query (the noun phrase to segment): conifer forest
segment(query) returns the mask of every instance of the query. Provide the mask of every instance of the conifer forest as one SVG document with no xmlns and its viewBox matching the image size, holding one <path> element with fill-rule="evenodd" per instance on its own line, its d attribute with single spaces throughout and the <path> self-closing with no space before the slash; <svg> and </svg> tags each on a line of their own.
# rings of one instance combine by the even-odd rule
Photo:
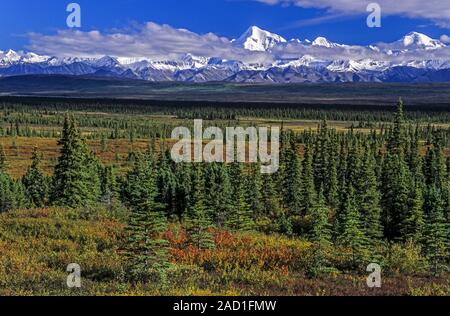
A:
<svg viewBox="0 0 450 316">
<path fill-rule="evenodd" d="M 311 296 L 322 295 L 385 295 L 406 296 L 450 295 L 450 112 L 445 107 L 427 111 L 402 101 L 377 108 L 333 106 L 258 105 L 175 103 L 163 102 L 22 98 L 0 98 L 0 295 L 201 295 Z M 172 146 L 178 141 L 170 136 L 178 125 L 193 129 L 194 119 L 203 119 L 204 128 L 236 126 L 249 127 L 276 126 L 280 128 L 279 168 L 274 174 L 261 173 L 261 162 L 175 162 L 171 156 Z M 82 287 L 69 287 L 66 282 L 70 263 L 81 268 Z M 367 278 L 373 271 L 369 265 L 381 267 L 381 287 L 368 287 Z"/>
</svg>

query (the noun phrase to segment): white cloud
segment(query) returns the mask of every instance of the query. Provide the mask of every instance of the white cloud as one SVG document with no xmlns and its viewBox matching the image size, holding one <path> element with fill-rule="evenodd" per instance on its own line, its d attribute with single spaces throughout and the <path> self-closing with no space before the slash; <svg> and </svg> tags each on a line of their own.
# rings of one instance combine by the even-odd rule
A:
<svg viewBox="0 0 450 316">
<path fill-rule="evenodd" d="M 250 51 L 234 46 L 229 39 L 221 37 L 211 33 L 200 35 L 184 29 L 176 29 L 167 25 L 160 25 L 150 22 L 130 30 L 116 30 L 110 33 L 102 33 L 98 31 L 85 32 L 70 30 L 61 30 L 52 35 L 44 35 L 36 33 L 29 34 L 30 44 L 27 48 L 36 53 L 62 57 L 101 57 L 106 55 L 118 57 L 144 57 L 156 60 L 175 60 L 188 53 L 195 55 L 207 57 L 217 57 L 225 59 L 236 60 L 248 63 L 260 63 L 267 64 L 279 59 L 296 59 L 306 55 L 312 55 L 317 58 L 325 60 L 341 59 L 345 60 L 369 58 L 374 60 L 391 62 L 420 59 L 427 60 L 431 59 L 450 60 L 450 46 L 435 50 L 414 50 L 397 55 L 390 55 L 363 46 L 341 46 L 333 48 L 327 48 L 305 45 L 293 42 L 276 47 L 272 53 Z M 440 38 L 444 42 L 450 43 L 450 36 L 444 35 Z M 379 43 L 378 46 L 382 48 L 389 48 L 390 44 Z"/>
<path fill-rule="evenodd" d="M 445 34 L 441 36 L 440 39 L 443 43 L 450 44 L 450 36 L 449 36 Z"/>
<path fill-rule="evenodd" d="M 420 0 L 252 0 L 271 5 L 280 5 L 287 6 L 292 5 L 305 8 L 315 8 L 324 9 L 332 13 L 343 13 L 351 15 L 358 14 L 366 14 L 367 5 L 374 2 L 378 3 L 382 9 L 382 14 L 403 16 L 413 18 L 421 18 L 430 20 L 442 27 L 446 28 L 450 28 L 450 1 L 446 0 L 430 0 L 426 1 Z"/>
<path fill-rule="evenodd" d="M 98 57 L 106 55 L 121 57 L 144 57 L 158 59 L 176 59 L 187 53 L 195 55 L 218 57 L 226 59 L 249 60 L 256 62 L 263 62 L 270 58 L 269 54 L 252 52 L 234 47 L 229 40 L 211 33 L 200 35 L 184 29 L 176 29 L 168 25 L 163 25 L 150 22 L 133 30 L 119 30 L 112 33 L 102 33 L 98 31 L 84 32 L 77 30 L 61 30 L 53 35 L 46 35 L 35 33 L 27 34 L 30 42 L 27 48 L 38 53 L 61 57 Z"/>
</svg>

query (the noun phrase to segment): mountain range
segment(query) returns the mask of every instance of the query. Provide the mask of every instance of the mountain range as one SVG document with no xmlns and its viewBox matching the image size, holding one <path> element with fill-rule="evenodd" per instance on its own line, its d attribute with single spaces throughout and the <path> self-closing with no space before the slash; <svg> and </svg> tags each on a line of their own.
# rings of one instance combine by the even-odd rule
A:
<svg viewBox="0 0 450 316">
<path fill-rule="evenodd" d="M 241 37 L 228 41 L 238 57 L 233 59 L 226 59 L 215 56 L 204 56 L 194 55 L 188 52 L 173 58 L 156 58 L 129 56 L 101 56 L 93 57 L 67 56 L 63 57 L 40 55 L 32 52 L 0 51 L 0 77 L 7 77 L 25 75 L 63 75 L 133 79 L 161 82 L 167 81 L 186 82 L 227 82 L 250 83 L 302 83 L 353 82 L 450 82 L 450 45 L 417 32 L 409 33 L 399 40 L 392 43 L 378 43 L 366 46 L 349 45 L 336 43 L 324 37 L 319 37 L 314 40 L 286 39 L 279 35 L 251 26 Z"/>
</svg>

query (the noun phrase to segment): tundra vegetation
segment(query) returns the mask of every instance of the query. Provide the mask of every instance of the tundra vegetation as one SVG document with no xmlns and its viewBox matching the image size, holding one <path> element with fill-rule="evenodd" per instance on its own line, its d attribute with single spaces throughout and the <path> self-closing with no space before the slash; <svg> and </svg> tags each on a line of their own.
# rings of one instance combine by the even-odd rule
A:
<svg viewBox="0 0 450 316">
<path fill-rule="evenodd" d="M 127 105 L 57 100 L 4 101 L 0 119 L 0 295 L 353 295 L 449 295 L 450 181 L 450 133 L 449 112 L 406 111 L 401 100 L 397 107 L 376 109 L 327 107 L 303 108 L 280 106 L 242 109 L 224 106 L 196 107 Z M 274 174 L 261 174 L 261 163 L 174 163 L 169 152 L 176 140 L 169 139 L 172 131 L 177 126 L 193 127 L 193 118 L 203 119 L 206 126 L 280 126 L 280 170 Z M 82 288 L 68 289 L 66 266 L 72 263 L 80 264 L 82 271 Z M 382 288 L 369 288 L 366 282 L 370 262 L 382 266 Z"/>
</svg>

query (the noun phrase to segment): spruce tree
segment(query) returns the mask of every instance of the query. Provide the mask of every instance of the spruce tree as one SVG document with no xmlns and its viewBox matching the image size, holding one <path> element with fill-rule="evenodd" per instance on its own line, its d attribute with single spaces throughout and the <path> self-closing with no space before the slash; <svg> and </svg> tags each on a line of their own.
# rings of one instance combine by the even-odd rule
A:
<svg viewBox="0 0 450 316">
<path fill-rule="evenodd" d="M 186 217 L 186 214 L 189 208 L 190 199 L 191 195 L 192 187 L 192 164 L 188 163 L 179 163 L 175 165 L 174 175 L 175 173 L 176 183 L 176 215 L 178 218 L 180 220 Z"/>
<path fill-rule="evenodd" d="M 326 260 L 326 254 L 330 251 L 331 243 L 331 230 L 329 220 L 329 215 L 330 211 L 327 207 L 325 203 L 325 199 L 323 195 L 323 191 L 321 190 L 317 201 L 311 211 L 312 219 L 312 227 L 310 235 L 310 239 L 313 243 L 313 247 L 314 251 L 313 256 L 313 265 L 311 271 L 314 275 L 315 274 L 325 267 L 327 263 Z"/>
<path fill-rule="evenodd" d="M 404 105 L 402 99 L 399 99 L 397 106 L 397 110 L 395 115 L 394 126 L 390 137 L 387 145 L 387 149 L 390 153 L 399 155 L 404 154 L 405 150 L 404 146 L 406 145 L 405 138 L 404 124 L 405 122 L 404 109 Z"/>
<path fill-rule="evenodd" d="M 315 188 L 317 192 L 321 188 L 328 190 L 325 187 L 329 173 L 330 158 L 329 155 L 329 145 L 330 141 L 329 136 L 327 122 L 323 121 L 319 127 L 318 135 L 315 141 L 315 145 L 313 157 L 313 163 Z"/>
<path fill-rule="evenodd" d="M 301 198 L 301 163 L 297 149 L 295 141 L 291 141 L 289 149 L 286 153 L 286 174 L 282 183 L 283 189 L 283 203 L 287 209 L 289 215 L 299 215 L 301 212 L 302 203 Z"/>
<path fill-rule="evenodd" d="M 365 235 L 360 213 L 358 211 L 355 198 L 355 193 L 353 187 L 349 186 L 348 193 L 341 225 L 342 230 L 338 238 L 338 243 L 343 246 L 349 248 L 351 257 L 351 260 L 353 268 L 359 267 L 367 259 L 367 237 Z"/>
<path fill-rule="evenodd" d="M 380 241 L 383 236 L 383 230 L 381 222 L 381 217 L 380 194 L 378 188 L 378 184 L 375 172 L 375 158 L 370 149 L 366 147 L 363 164 L 358 183 L 357 201 L 359 201 L 359 207 L 362 218 L 362 222 L 365 234 L 370 244 L 375 245 Z"/>
<path fill-rule="evenodd" d="M 310 145 L 306 145 L 305 150 L 302 166 L 301 191 L 302 211 L 304 215 L 309 213 L 313 206 L 316 199 L 316 194 L 314 180 L 313 168 L 312 164 L 313 160 L 312 153 L 310 149 Z"/>
<path fill-rule="evenodd" d="M 26 190 L 26 194 L 31 205 L 35 207 L 42 207 L 47 204 L 48 196 L 48 185 L 46 176 L 42 172 L 39 166 L 40 162 L 40 159 L 38 155 L 37 148 L 35 147 L 32 154 L 32 164 L 28 169 L 22 180 Z"/>
<path fill-rule="evenodd" d="M 419 243 L 422 240 L 424 231 L 424 197 L 422 191 L 422 186 L 420 183 L 416 183 L 416 185 L 411 195 L 408 212 L 403 221 L 401 228 L 401 235 L 403 241 L 411 241 L 415 243 Z"/>
<path fill-rule="evenodd" d="M 89 153 L 87 147 L 78 130 L 74 119 L 66 114 L 61 138 L 57 144 L 61 147 L 58 162 L 55 168 L 51 196 L 51 202 L 55 205 L 72 207 L 85 206 L 94 201 L 98 196 L 99 190 L 98 169 L 93 158 Z"/>
<path fill-rule="evenodd" d="M 29 208 L 30 206 L 29 200 L 27 198 L 26 194 L 26 190 L 22 182 L 23 181 L 13 181 L 12 186 L 12 190 L 14 202 L 13 207 L 14 209 Z"/>
<path fill-rule="evenodd" d="M 118 191 L 119 191 L 116 174 L 115 173 L 115 168 L 112 166 L 107 166 L 102 168 L 101 179 L 101 201 L 107 205 L 112 206 L 117 200 L 119 196 Z"/>
<path fill-rule="evenodd" d="M 9 211 L 13 209 L 15 205 L 14 188 L 14 184 L 11 178 L 6 173 L 2 172 L 0 172 L 0 213 Z"/>
<path fill-rule="evenodd" d="M 227 166 L 223 163 L 211 163 L 206 167 L 205 174 L 205 191 L 206 201 L 205 201 L 207 209 L 210 210 L 210 216 L 217 226 L 221 227 L 225 225 L 227 219 L 232 212 L 233 208 L 233 191 Z"/>
<path fill-rule="evenodd" d="M 448 223 L 444 216 L 444 205 L 440 190 L 434 186 L 428 190 L 425 207 L 427 213 L 426 220 L 425 230 L 424 249 L 431 266 L 432 272 L 437 275 L 441 272 L 445 263 L 449 256 L 448 249 Z"/>
<path fill-rule="evenodd" d="M 196 163 L 192 169 L 192 189 L 187 212 L 184 222 L 190 243 L 194 246 L 200 249 L 210 249 L 215 248 L 215 241 L 210 231 L 212 227 L 211 220 L 208 215 L 208 211 L 205 206 L 204 196 L 205 188 L 202 166 L 200 163 Z"/>
<path fill-rule="evenodd" d="M 178 202 L 176 198 L 177 180 L 175 177 L 173 161 L 170 158 L 170 152 L 166 151 L 162 151 L 160 154 L 156 163 L 157 175 L 158 201 L 166 205 L 166 209 L 169 216 L 175 216 L 177 213 L 177 204 Z M 150 160 L 152 156 L 149 154 L 147 156 Z"/>
<path fill-rule="evenodd" d="M 382 180 L 382 196 L 383 218 L 383 223 L 386 237 L 391 240 L 395 240 L 401 238 L 401 226 L 408 214 L 411 179 L 408 167 L 402 155 L 388 153 L 384 161 Z"/>
<path fill-rule="evenodd" d="M 246 191 L 245 189 L 243 164 L 236 162 L 231 164 L 231 168 L 230 172 L 232 181 L 232 206 L 229 213 L 227 217 L 227 226 L 232 229 L 239 231 L 247 231 L 253 229 L 254 226 L 252 213 L 248 204 L 247 203 Z"/>
<path fill-rule="evenodd" d="M 332 209 L 336 209 L 339 205 L 339 190 L 338 167 L 338 153 L 337 146 L 334 142 L 330 141 L 329 149 L 330 155 L 329 153 L 328 175 L 325 180 L 325 185 L 326 190 L 324 190 L 326 198 L 327 203 Z"/>
<path fill-rule="evenodd" d="M 257 219 L 268 222 L 272 225 L 269 229 L 272 230 L 271 232 L 283 230 L 290 227 L 280 227 L 280 224 L 289 224 L 286 221 L 283 223 L 285 219 L 281 205 L 280 199 L 275 188 L 274 182 L 273 175 L 269 174 L 264 174 L 262 177 L 263 182 L 262 193 L 263 216 Z"/>
<path fill-rule="evenodd" d="M 150 167 L 141 154 L 138 154 L 135 162 L 133 170 L 126 176 L 130 182 L 128 188 L 130 206 L 132 210 L 127 228 L 127 243 L 125 247 L 125 253 L 128 259 L 130 276 L 132 281 L 137 282 L 145 282 L 155 278 L 161 284 L 165 283 L 167 270 L 170 266 L 169 261 L 169 245 L 164 235 L 167 230 L 167 220 L 163 210 L 165 205 L 156 202 L 157 192 L 155 181 L 155 176 Z"/>
<path fill-rule="evenodd" d="M 263 215 L 264 207 L 263 203 L 262 192 L 263 182 L 260 170 L 260 163 L 255 163 L 250 166 L 248 173 L 246 188 L 247 192 L 246 195 L 248 199 L 249 208 L 254 215 L 254 219 L 255 219 Z"/>
<path fill-rule="evenodd" d="M 405 147 L 407 143 L 405 134 L 404 121 L 404 112 L 402 99 L 398 104 L 397 111 L 395 117 L 394 126 L 387 145 L 387 153 L 383 163 L 382 180 L 382 194 L 383 222 L 385 230 L 385 234 L 388 239 L 393 240 L 401 238 L 401 226 L 408 214 L 409 197 L 412 190 L 412 178 L 405 156 Z"/>
<path fill-rule="evenodd" d="M 6 154 L 4 148 L 2 144 L 0 144 L 0 171 L 2 172 L 6 172 L 7 167 L 6 158 Z"/>
</svg>

